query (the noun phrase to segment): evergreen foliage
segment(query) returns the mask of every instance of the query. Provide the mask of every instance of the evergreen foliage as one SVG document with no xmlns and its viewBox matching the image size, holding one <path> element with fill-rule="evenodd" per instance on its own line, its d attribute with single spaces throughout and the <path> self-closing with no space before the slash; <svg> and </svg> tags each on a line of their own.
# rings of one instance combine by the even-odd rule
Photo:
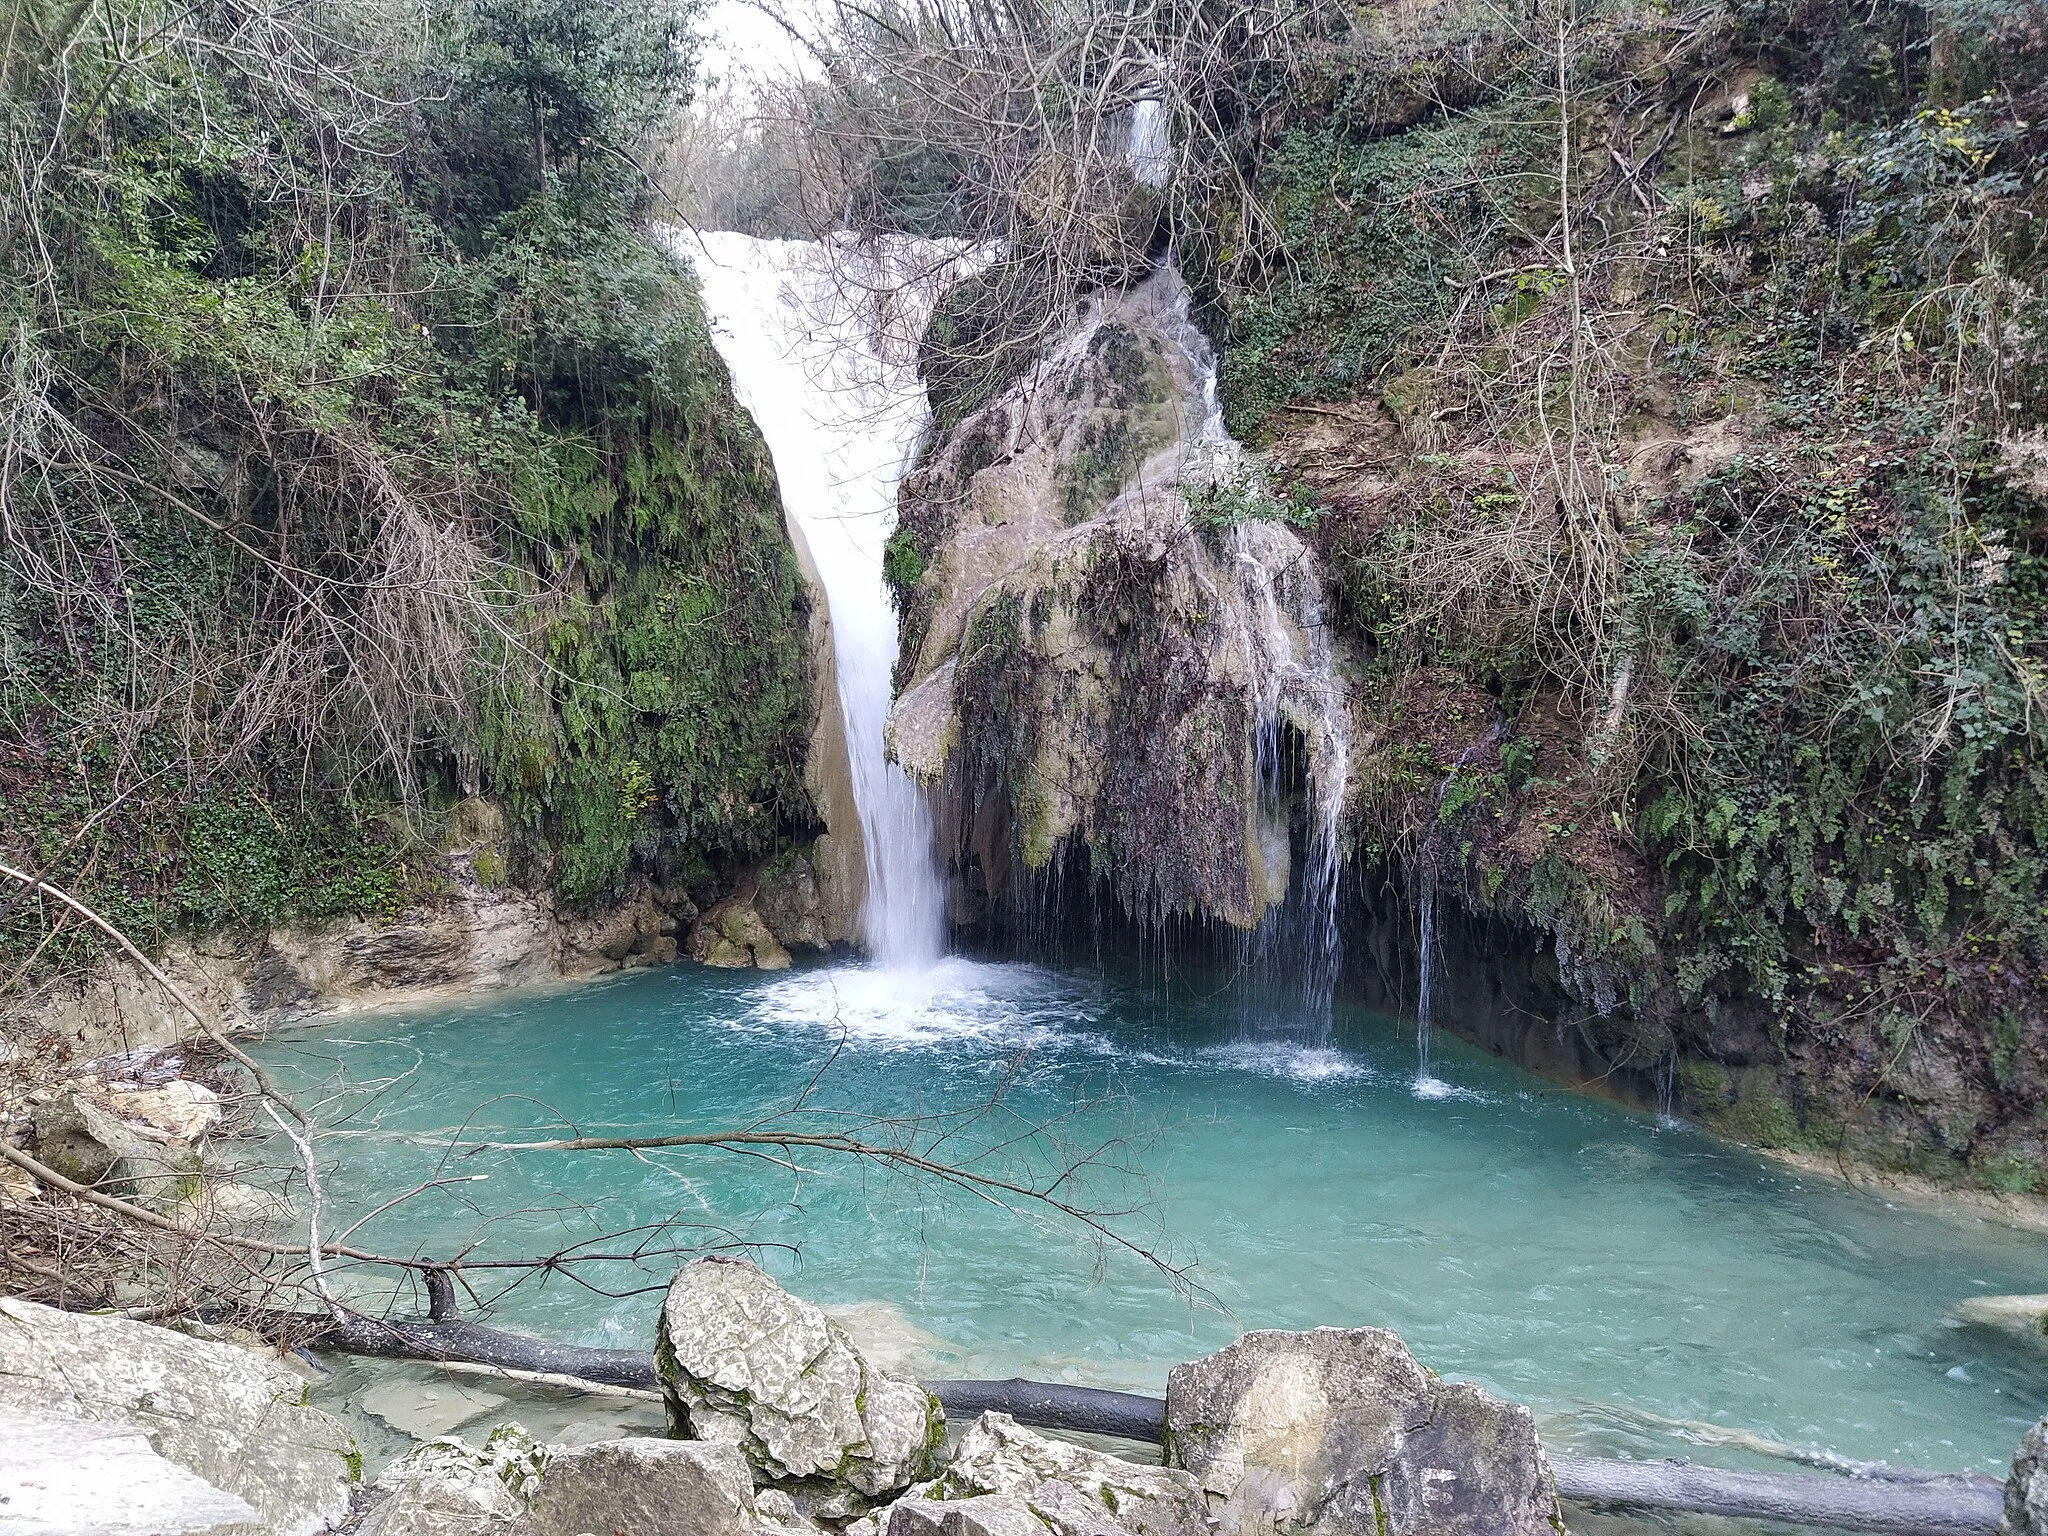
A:
<svg viewBox="0 0 2048 1536">
<path fill-rule="evenodd" d="M 461 795 L 499 796 L 513 812 L 523 873 L 581 901 L 618 891 L 634 858 L 755 859 L 810 819 L 799 776 L 808 715 L 804 598 L 763 445 L 733 402 L 690 281 L 641 229 L 653 209 L 637 160 L 690 83 L 689 11 L 671 0 L 473 0 L 424 12 L 374 3 L 188 8 L 131 0 L 91 8 L 18 0 L 4 78 L 7 141 L 0 428 L 0 839 L 9 857 L 92 899 L 138 935 L 394 910 L 435 888 L 427 852 Z M 10 967 L 49 936 L 49 914 L 11 897 L 0 913 Z"/>
<path fill-rule="evenodd" d="M 1270 446 L 1325 509 L 1314 530 L 1339 585 L 1344 628 L 1367 656 L 1380 750 L 1366 762 L 1362 850 L 1464 885 L 1472 904 L 1532 919 L 1556 934 L 1563 978 L 1603 1016 L 1589 1024 L 1621 1063 L 1723 1053 L 1727 1025 L 1753 999 L 1818 1101 L 1910 1097 L 1890 1076 L 1911 1049 L 1935 1040 L 2001 1109 L 1979 1124 L 1944 1127 L 1938 1157 L 2033 1168 L 2025 1106 L 2043 1089 L 1983 1022 L 2038 1043 L 2048 1014 L 2048 421 L 2047 43 L 2038 8 L 2016 3 L 1865 7 L 1811 1 L 1677 15 L 1621 4 L 1508 30 L 1494 13 L 1463 18 L 1464 44 L 1432 55 L 1488 61 L 1458 90 L 1412 88 L 1415 39 L 1392 20 L 1353 30 L 1259 108 L 1257 167 L 1281 240 L 1248 279 L 1200 229 L 1185 238 L 1224 341 L 1223 386 L 1233 428 Z M 1337 446 L 1301 447 L 1333 408 L 1347 425 Z M 1445 4 L 1411 25 L 1440 39 L 1463 14 Z"/>
</svg>

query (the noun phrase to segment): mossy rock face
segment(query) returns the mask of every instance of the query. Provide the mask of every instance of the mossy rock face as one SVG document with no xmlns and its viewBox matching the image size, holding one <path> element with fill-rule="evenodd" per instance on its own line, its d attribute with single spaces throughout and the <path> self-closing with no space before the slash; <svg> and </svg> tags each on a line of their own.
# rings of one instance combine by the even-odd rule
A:
<svg viewBox="0 0 2048 1536">
<path fill-rule="evenodd" d="M 1104 295 L 1073 334 L 1056 340 L 1022 383 L 937 438 L 902 493 L 904 526 L 918 540 L 917 584 L 900 594 L 906 647 L 892 732 L 900 756 L 923 780 L 959 789 L 940 798 L 952 820 L 940 830 L 976 919 L 1004 922 L 1026 906 L 1030 885 L 1073 849 L 1129 913 L 1149 921 L 1171 914 L 1252 928 L 1288 881 L 1286 836 L 1265 836 L 1256 744 L 1269 649 L 1305 659 L 1318 654 L 1320 590 L 1314 560 L 1269 498 L 1237 498 L 1257 510 L 1241 519 L 1204 521 L 1197 503 L 1216 478 L 1200 364 L 1187 353 L 1186 296 L 1169 270 L 1126 293 Z M 1272 576 L 1271 594 L 1254 593 L 1251 569 Z M 1291 694 L 1284 728 L 1304 728 Z"/>
</svg>

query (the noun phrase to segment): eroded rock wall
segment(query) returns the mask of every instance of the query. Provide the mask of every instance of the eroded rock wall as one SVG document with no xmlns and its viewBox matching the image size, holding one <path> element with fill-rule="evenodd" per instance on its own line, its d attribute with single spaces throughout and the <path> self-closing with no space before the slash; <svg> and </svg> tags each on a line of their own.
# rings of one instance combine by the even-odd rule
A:
<svg viewBox="0 0 2048 1536">
<path fill-rule="evenodd" d="M 901 591 L 906 658 L 890 736 L 897 760 L 934 790 L 959 923 L 997 922 L 1029 905 L 1034 884 L 1066 850 L 1079 851 L 1129 915 L 1150 921 L 1197 916 L 1249 929 L 1288 894 L 1293 868 L 1289 821 L 1301 822 L 1303 796 L 1341 794 L 1346 727 L 1320 622 L 1321 590 L 1314 563 L 1216 422 L 1210 365 L 1176 274 L 1165 268 L 1131 291 L 1098 299 L 1063 345 L 934 445 L 901 494 L 902 529 L 923 574 Z M 1301 761 L 1291 787 L 1275 761 L 1287 741 Z"/>
</svg>

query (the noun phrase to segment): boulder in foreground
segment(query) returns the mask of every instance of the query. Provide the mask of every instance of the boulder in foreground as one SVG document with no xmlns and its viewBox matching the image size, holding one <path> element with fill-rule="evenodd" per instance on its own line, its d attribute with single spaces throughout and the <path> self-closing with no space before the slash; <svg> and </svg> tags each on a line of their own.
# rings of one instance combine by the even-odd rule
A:
<svg viewBox="0 0 2048 1536">
<path fill-rule="evenodd" d="M 1413 1359 L 1398 1335 L 1388 1330 L 1322 1328 L 1307 1332 L 1253 1331 L 1225 1350 L 1171 1372 L 1167 1403 L 1167 1459 L 1194 1474 L 1211 1514 L 1227 1536 L 1283 1530 L 1303 1536 L 1555 1536 L 1564 1530 L 1552 1477 L 1527 1408 L 1497 1400 L 1476 1386 L 1444 1382 Z"/>
<path fill-rule="evenodd" d="M 517 1424 L 498 1427 L 479 1448 L 448 1437 L 418 1448 L 381 1473 L 373 1489 L 380 1499 L 358 1530 L 358 1536 L 580 1536 L 584 1533 L 630 1532 L 632 1536 L 782 1536 L 784 1529 L 769 1510 L 757 1511 L 748 1464 L 733 1446 L 644 1438 L 603 1441 L 574 1448 L 536 1442 Z"/>
<path fill-rule="evenodd" d="M 813 1514 L 853 1515 L 933 1473 L 944 1422 L 938 1400 L 914 1382 L 888 1375 L 870 1366 L 844 1331 L 817 1307 L 792 1295 L 750 1262 L 707 1257 L 684 1266 L 670 1286 L 657 1325 L 656 1368 L 669 1404 L 672 1428 L 680 1436 L 734 1446 L 743 1454 L 757 1486 L 784 1489 Z"/>
<path fill-rule="evenodd" d="M 252 1350 L 121 1318 L 69 1313 L 14 1299 L 0 1299 L 0 1413 L 83 1420 L 101 1430 L 144 1437 L 157 1456 L 250 1507 L 256 1519 L 238 1530 L 270 1536 L 311 1536 L 347 1514 L 361 1463 L 353 1439 L 339 1420 L 305 1405 L 306 1382 Z M 108 1483 L 101 1489 L 115 1504 L 135 1490 Z M 195 1529 L 164 1516 L 166 1530 Z M 160 1483 L 170 1497 L 177 1479 L 166 1476 Z"/>
<path fill-rule="evenodd" d="M 2000 1527 L 2000 1536 L 2048 1536 L 2048 1418 L 2044 1418 L 2022 1438 L 2006 1487 L 2003 1519 Z"/>
<path fill-rule="evenodd" d="M 98 1536 L 237 1536 L 262 1528 L 251 1505 L 157 1454 L 141 1434 L 131 1429 L 20 1409 L 0 1408 L 0 1531 L 27 1536 L 89 1531 Z"/>
<path fill-rule="evenodd" d="M 1007 1413 L 987 1412 L 961 1440 L 950 1463 L 940 1475 L 889 1507 L 881 1525 L 882 1536 L 1133 1536 L 1210 1536 L 1200 1489 L 1185 1471 L 1131 1462 L 1069 1442 L 1052 1439 L 1017 1425 Z"/>
</svg>

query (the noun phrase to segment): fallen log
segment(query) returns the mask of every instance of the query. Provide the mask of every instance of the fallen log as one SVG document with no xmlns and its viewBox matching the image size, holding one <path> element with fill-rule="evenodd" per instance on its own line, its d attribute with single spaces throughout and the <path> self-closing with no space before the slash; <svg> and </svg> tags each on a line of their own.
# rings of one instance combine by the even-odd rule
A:
<svg viewBox="0 0 2048 1536">
<path fill-rule="evenodd" d="M 295 1312 L 260 1310 L 238 1313 L 229 1318 L 274 1341 L 314 1349 L 369 1356 L 491 1366 L 505 1370 L 576 1378 L 609 1386 L 651 1389 L 659 1387 L 650 1351 L 569 1346 L 460 1320 L 389 1321 L 355 1315 L 332 1318 Z"/>
<path fill-rule="evenodd" d="M 1780 1474 L 1730 1471 L 1677 1460 L 1627 1462 L 1552 1452 L 1549 1458 L 1560 1496 L 1577 1502 L 1708 1514 L 1898 1536 L 1996 1536 L 2002 1512 L 2003 1485 L 1988 1477 L 1906 1470 L 1851 1477 L 1832 1473 Z M 575 1378 L 615 1387 L 652 1388 L 658 1385 L 651 1352 L 567 1346 L 458 1320 L 393 1322 L 357 1317 L 335 1319 L 298 1313 L 260 1312 L 235 1319 L 270 1338 L 337 1352 L 473 1365 Z M 1159 1443 L 1166 1427 L 1163 1398 L 1015 1378 L 1003 1381 L 943 1380 L 925 1382 L 952 1417 L 963 1420 L 991 1410 L 1007 1413 L 1021 1424 Z"/>
<path fill-rule="evenodd" d="M 1164 1439 L 1165 1403 L 1163 1399 L 1125 1392 L 1048 1383 L 1014 1378 L 1006 1380 L 935 1380 L 922 1383 L 939 1399 L 949 1418 L 968 1419 L 989 1411 L 1005 1412 L 1021 1424 L 1156 1443 Z"/>
<path fill-rule="evenodd" d="M 1998 1531 L 2003 1508 L 2003 1485 L 1987 1477 L 1902 1471 L 1880 1476 L 1738 1472 L 1677 1461 L 1621 1461 L 1553 1453 L 1549 1457 L 1560 1496 L 1581 1502 L 1681 1511 L 1904 1536 L 1984 1536 Z"/>
</svg>

